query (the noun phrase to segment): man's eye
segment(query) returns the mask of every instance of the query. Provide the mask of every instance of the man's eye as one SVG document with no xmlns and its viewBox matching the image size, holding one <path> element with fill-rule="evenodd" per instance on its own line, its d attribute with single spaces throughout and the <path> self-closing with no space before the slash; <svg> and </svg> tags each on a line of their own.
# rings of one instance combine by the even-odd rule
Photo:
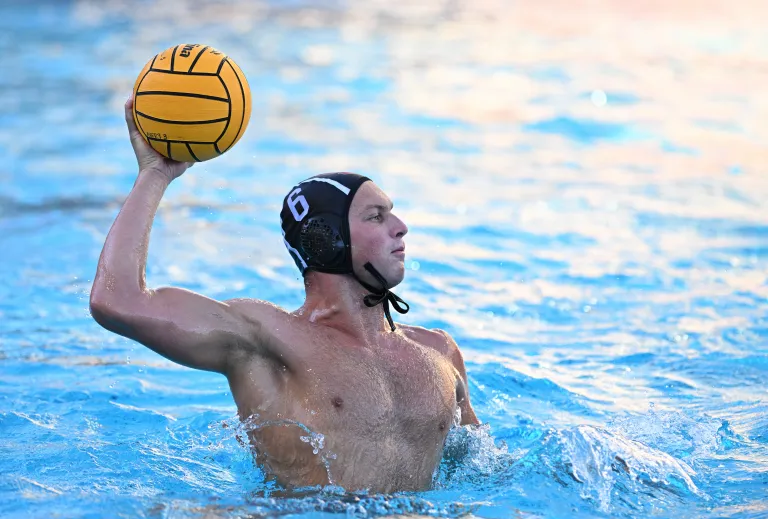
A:
<svg viewBox="0 0 768 519">
<path fill-rule="evenodd" d="M 381 220 L 381 214 L 377 214 L 368 219 L 373 220 Z"/>
</svg>

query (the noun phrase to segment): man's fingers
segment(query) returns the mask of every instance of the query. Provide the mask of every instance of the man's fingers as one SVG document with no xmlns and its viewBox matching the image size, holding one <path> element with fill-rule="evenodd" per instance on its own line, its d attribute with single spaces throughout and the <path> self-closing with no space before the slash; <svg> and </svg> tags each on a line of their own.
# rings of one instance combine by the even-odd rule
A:
<svg viewBox="0 0 768 519">
<path fill-rule="evenodd" d="M 132 96 L 129 97 L 124 106 L 126 124 L 128 128 L 132 145 L 138 161 L 140 168 L 146 167 L 150 164 L 156 164 L 169 163 L 179 165 L 183 165 L 183 169 L 179 172 L 173 175 L 173 179 L 182 174 L 184 170 L 194 165 L 194 162 L 184 163 L 180 163 L 166 159 L 149 145 L 137 128 L 133 113 L 134 101 Z"/>
<path fill-rule="evenodd" d="M 134 150 L 140 163 L 147 154 L 154 155 L 154 152 L 145 140 L 141 133 L 138 129 L 133 114 L 133 98 L 131 95 L 125 104 L 125 118 L 129 133 L 131 143 Z"/>
<path fill-rule="evenodd" d="M 129 97 L 124 106 L 125 110 L 125 119 L 130 133 L 137 131 L 133 115 L 133 97 Z"/>
<path fill-rule="evenodd" d="M 126 122 L 130 128 L 133 123 L 134 125 L 132 109 L 133 111 L 133 98 L 131 95 L 127 100 L 124 105 L 124 109 Z"/>
<path fill-rule="evenodd" d="M 133 97 L 131 96 L 127 101 L 124 106 L 125 110 L 125 118 L 129 133 L 132 139 L 141 136 L 136 126 L 135 121 L 133 115 Z"/>
</svg>

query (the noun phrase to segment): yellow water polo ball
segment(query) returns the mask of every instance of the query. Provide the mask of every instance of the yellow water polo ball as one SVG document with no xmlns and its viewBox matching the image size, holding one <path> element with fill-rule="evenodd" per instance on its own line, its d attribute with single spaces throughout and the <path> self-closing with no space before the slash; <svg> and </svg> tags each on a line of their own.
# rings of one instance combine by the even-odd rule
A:
<svg viewBox="0 0 768 519">
<path fill-rule="evenodd" d="M 237 64 L 225 54 L 209 46 L 198 44 L 180 44 L 159 53 L 148 62 L 137 78 L 134 88 L 133 114 L 138 130 L 156 151 L 170 159 L 187 162 L 202 162 L 219 156 L 234 146 L 246 131 L 251 111 L 251 94 L 246 78 Z"/>
</svg>

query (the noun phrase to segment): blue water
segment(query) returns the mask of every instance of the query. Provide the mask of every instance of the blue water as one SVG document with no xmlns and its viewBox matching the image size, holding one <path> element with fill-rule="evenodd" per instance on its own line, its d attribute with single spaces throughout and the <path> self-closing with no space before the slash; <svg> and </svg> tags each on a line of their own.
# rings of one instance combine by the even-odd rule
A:
<svg viewBox="0 0 768 519">
<path fill-rule="evenodd" d="M 0 517 L 197 517 L 383 515 L 506 517 L 768 517 L 768 174 L 765 167 L 768 64 L 760 4 L 713 2 L 705 14 L 686 15 L 686 1 L 654 14 L 598 2 L 576 8 L 560 2 L 504 9 L 482 2 L 418 3 L 409 8 L 387 3 L 217 2 L 10 2 L 0 7 Z M 215 298 L 256 297 L 293 309 L 303 302 L 302 283 L 279 237 L 279 202 L 295 181 L 322 171 L 355 171 L 369 175 L 389 194 L 409 228 L 406 279 L 398 292 L 413 308 L 401 321 L 449 330 L 464 351 L 472 401 L 484 428 L 452 431 L 431 491 L 392 495 L 347 494 L 333 487 L 284 496 L 253 464 L 224 377 L 176 366 L 148 350 L 99 328 L 87 313 L 89 292 L 101 245 L 137 173 L 122 119 L 122 105 L 146 59 L 171 45 L 184 41 L 208 43 L 230 54 L 246 73 L 254 96 L 253 114 L 247 135 L 223 157 L 197 165 L 170 187 L 152 230 L 148 283 L 186 287 Z"/>
</svg>

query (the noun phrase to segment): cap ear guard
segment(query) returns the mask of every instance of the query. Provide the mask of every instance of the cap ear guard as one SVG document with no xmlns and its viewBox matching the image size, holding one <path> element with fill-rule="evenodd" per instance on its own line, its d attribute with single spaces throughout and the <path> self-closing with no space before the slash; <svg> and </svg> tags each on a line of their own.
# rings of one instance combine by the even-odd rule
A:
<svg viewBox="0 0 768 519">
<path fill-rule="evenodd" d="M 327 173 L 312 177 L 297 184 L 284 199 L 280 216 L 285 245 L 303 275 L 312 270 L 337 274 L 351 274 L 352 269 L 348 215 L 351 202 L 358 188 L 365 182 L 371 180 L 366 177 L 352 173 Z"/>
<path fill-rule="evenodd" d="M 338 220 L 332 215 L 314 216 L 303 222 L 300 233 L 300 246 L 308 262 L 323 267 L 344 264 L 344 257 L 347 249 L 338 226 L 332 224 L 333 220 Z"/>
</svg>

